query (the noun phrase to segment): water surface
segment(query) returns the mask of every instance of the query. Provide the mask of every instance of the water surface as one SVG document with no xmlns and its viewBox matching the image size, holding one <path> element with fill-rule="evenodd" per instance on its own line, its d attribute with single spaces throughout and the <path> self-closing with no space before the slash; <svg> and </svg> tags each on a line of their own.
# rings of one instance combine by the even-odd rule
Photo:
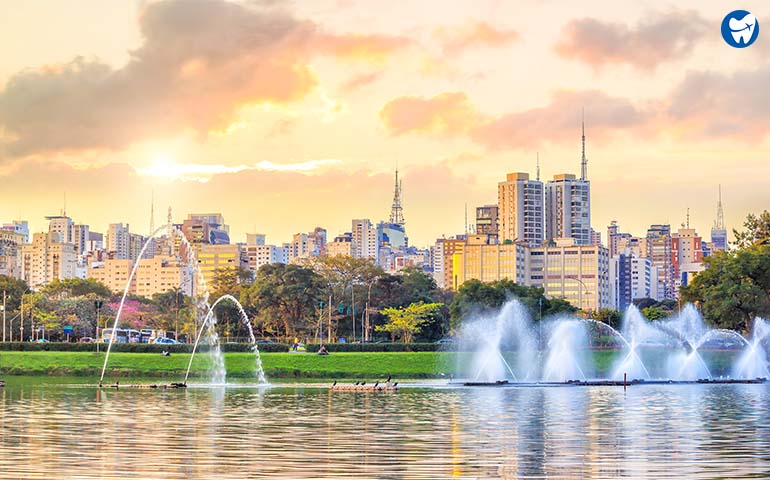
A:
<svg viewBox="0 0 770 480">
<path fill-rule="evenodd" d="M 380 478 L 393 479 L 571 477 L 704 478 L 765 476 L 770 472 L 770 385 L 691 385 L 614 387 L 498 388 L 409 388 L 396 393 L 332 392 L 322 388 L 299 385 L 278 386 L 266 390 L 246 387 L 219 389 L 97 391 L 94 387 L 59 384 L 56 379 L 32 382 L 8 376 L 6 388 L 0 390 L 0 478 Z"/>
</svg>

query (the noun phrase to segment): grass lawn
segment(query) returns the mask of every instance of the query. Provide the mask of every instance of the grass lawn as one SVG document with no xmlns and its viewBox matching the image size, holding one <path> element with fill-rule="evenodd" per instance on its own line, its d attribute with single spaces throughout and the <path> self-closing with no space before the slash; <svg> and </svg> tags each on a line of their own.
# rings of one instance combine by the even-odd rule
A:
<svg viewBox="0 0 770 480">
<path fill-rule="evenodd" d="M 436 352 L 399 352 L 395 353 L 336 353 L 326 356 L 302 353 L 262 353 L 261 358 L 268 378 L 350 378 L 372 379 L 384 377 L 390 374 L 398 378 L 429 378 L 437 376 L 448 362 L 449 354 Z M 29 352 L 7 351 L 0 353 L 0 374 L 13 375 L 88 376 L 96 376 L 100 373 L 104 360 L 104 353 L 98 354 L 90 352 L 51 352 L 41 351 Z M 159 354 L 139 353 L 111 353 L 108 368 L 108 377 L 158 377 L 178 380 L 183 376 L 189 361 L 189 354 L 173 354 L 167 358 Z M 255 371 L 255 356 L 250 353 L 225 353 L 225 362 L 228 376 L 235 378 L 252 378 Z M 211 362 L 207 354 L 195 356 L 190 376 L 200 377 L 206 375 Z"/>
</svg>

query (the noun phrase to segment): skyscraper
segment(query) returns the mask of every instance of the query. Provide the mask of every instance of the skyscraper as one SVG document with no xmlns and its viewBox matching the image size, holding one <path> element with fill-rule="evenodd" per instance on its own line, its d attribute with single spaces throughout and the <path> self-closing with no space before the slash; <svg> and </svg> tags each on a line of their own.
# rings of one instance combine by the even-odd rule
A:
<svg viewBox="0 0 770 480">
<path fill-rule="evenodd" d="M 721 184 L 719 187 L 719 193 L 717 209 L 717 217 L 711 230 L 711 236 L 712 250 L 727 250 L 727 231 L 724 224 L 724 216 L 721 198 Z"/>
<path fill-rule="evenodd" d="M 378 257 L 379 247 L 377 240 L 377 229 L 369 219 L 353 219 L 352 224 L 353 250 L 353 256 L 356 258 L 372 258 L 377 263 L 379 259 Z"/>
<path fill-rule="evenodd" d="M 506 181 L 498 183 L 498 237 L 501 243 L 507 241 L 515 241 L 526 242 L 531 246 L 539 246 L 543 244 L 544 224 L 543 197 L 543 184 L 538 180 L 530 180 L 528 173 L 515 172 L 507 174 Z"/>
<path fill-rule="evenodd" d="M 645 245 L 644 249 L 646 257 L 650 259 L 653 267 L 657 268 L 657 272 L 658 294 L 660 299 L 674 299 L 676 294 L 674 285 L 675 275 L 672 250 L 673 244 L 670 225 L 656 224 L 658 225 L 651 225 L 644 240 Z"/>
</svg>

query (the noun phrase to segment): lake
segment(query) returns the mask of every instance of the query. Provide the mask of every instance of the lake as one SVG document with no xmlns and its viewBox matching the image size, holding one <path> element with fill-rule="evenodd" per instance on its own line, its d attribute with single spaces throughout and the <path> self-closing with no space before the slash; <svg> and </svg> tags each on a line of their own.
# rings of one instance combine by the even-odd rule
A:
<svg viewBox="0 0 770 480">
<path fill-rule="evenodd" d="M 7 386 L 0 390 L 0 478 L 374 478 L 397 479 L 566 477 L 698 478 L 763 476 L 770 472 L 770 385 L 657 385 L 618 387 L 449 388 L 438 384 L 424 388 L 405 388 L 396 393 L 331 392 L 322 385 L 285 384 L 266 389 L 239 387 L 224 389 L 191 388 L 186 390 L 98 390 L 92 386 L 65 383 L 61 380 L 6 377 Z"/>
</svg>

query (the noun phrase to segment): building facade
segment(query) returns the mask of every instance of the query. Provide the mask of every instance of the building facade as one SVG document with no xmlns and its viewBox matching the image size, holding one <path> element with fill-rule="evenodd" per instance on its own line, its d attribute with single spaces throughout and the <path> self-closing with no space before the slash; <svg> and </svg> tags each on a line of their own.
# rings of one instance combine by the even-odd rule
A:
<svg viewBox="0 0 770 480">
<path fill-rule="evenodd" d="M 572 238 L 577 245 L 590 245 L 592 241 L 590 191 L 590 184 L 589 180 L 577 179 L 573 174 L 561 174 L 554 176 L 553 180 L 547 182 L 545 189 L 546 229 L 546 240 L 551 241 L 560 238 Z"/>
<path fill-rule="evenodd" d="M 498 236 L 501 243 L 506 241 L 519 242 L 525 242 L 532 247 L 542 245 L 544 236 L 543 183 L 538 180 L 530 180 L 528 173 L 515 172 L 507 174 L 506 181 L 498 183 Z"/>
</svg>

